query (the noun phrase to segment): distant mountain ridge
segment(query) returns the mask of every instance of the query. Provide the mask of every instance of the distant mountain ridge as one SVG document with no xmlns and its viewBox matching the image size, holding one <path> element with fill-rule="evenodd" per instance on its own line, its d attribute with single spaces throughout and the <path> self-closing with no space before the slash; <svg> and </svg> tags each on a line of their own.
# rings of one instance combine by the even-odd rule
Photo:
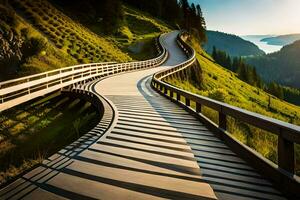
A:
<svg viewBox="0 0 300 200">
<path fill-rule="evenodd" d="M 245 59 L 248 63 L 256 67 L 257 71 L 262 77 L 265 81 L 274 81 L 281 84 L 289 86 L 294 87 L 300 88 L 300 49 L 300 40 L 299 40 L 291 44 L 283 47 L 280 51 L 266 55 L 249 58 Z"/>
<path fill-rule="evenodd" d="M 262 39 L 273 37 L 277 36 L 275 35 L 244 35 L 240 37 L 243 38 L 243 39 L 251 42 L 258 46 L 261 50 L 263 50 L 266 54 L 273 53 L 280 50 L 282 47 L 283 46 L 275 45 L 271 45 L 266 42 L 263 42 Z"/>
<path fill-rule="evenodd" d="M 264 55 L 265 53 L 263 50 L 259 49 L 256 45 L 249 41 L 245 40 L 238 36 L 221 32 L 215 31 L 206 31 L 207 35 L 208 41 L 206 45 L 204 45 L 205 50 L 210 53 L 212 52 L 214 46 L 218 49 L 224 51 L 226 51 L 229 55 L 233 57 L 240 56 L 253 56 Z"/>
<path fill-rule="evenodd" d="M 291 44 L 296 41 L 299 40 L 300 40 L 300 33 L 298 34 L 293 34 L 283 35 L 272 37 L 268 37 L 261 40 L 261 41 L 265 42 L 270 45 L 275 45 L 284 46 L 290 44 Z"/>
</svg>

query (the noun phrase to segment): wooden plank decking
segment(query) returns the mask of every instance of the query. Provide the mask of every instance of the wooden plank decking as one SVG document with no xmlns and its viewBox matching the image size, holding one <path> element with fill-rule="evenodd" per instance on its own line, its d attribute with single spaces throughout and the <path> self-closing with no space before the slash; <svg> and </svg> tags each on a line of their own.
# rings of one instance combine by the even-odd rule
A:
<svg viewBox="0 0 300 200">
<path fill-rule="evenodd" d="M 104 116 L 98 126 L 77 141 L 46 160 L 43 165 L 28 173 L 0 191 L 0 199 L 154 199 L 271 199 L 284 199 L 280 193 L 274 189 L 272 185 L 233 152 L 201 123 L 181 108 L 152 90 L 149 83 L 152 74 L 170 65 L 176 64 L 186 60 L 185 56 L 176 45 L 175 38 L 178 34 L 174 32 L 165 36 L 165 44 L 170 53 L 166 66 L 135 72 L 115 76 L 101 81 L 91 87 L 93 91 L 103 95 L 103 99 L 105 110 Z"/>
</svg>

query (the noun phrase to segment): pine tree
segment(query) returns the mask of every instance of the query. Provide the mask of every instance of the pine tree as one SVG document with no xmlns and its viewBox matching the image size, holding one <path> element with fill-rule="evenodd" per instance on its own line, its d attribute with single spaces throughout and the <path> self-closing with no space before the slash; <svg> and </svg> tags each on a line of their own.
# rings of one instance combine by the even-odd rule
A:
<svg viewBox="0 0 300 200">
<path fill-rule="evenodd" d="M 232 66 L 232 64 L 231 59 L 229 55 L 227 55 L 226 62 L 226 68 L 227 68 L 231 70 Z"/>
<path fill-rule="evenodd" d="M 247 79 L 247 72 L 246 67 L 244 63 L 240 63 L 238 67 L 238 70 L 237 70 L 239 78 L 244 81 L 248 80 Z"/>
<path fill-rule="evenodd" d="M 188 30 L 189 30 L 189 9 L 190 11 L 189 6 L 188 0 L 180 0 L 180 5 L 182 10 L 183 16 L 183 23 L 182 23 L 184 28 Z"/>
<path fill-rule="evenodd" d="M 104 11 L 103 19 L 104 27 L 108 33 L 109 32 L 114 31 L 120 24 L 124 18 L 124 12 L 122 6 L 122 4 L 120 0 L 106 0 L 103 7 L 105 12 Z"/>
<path fill-rule="evenodd" d="M 213 46 L 212 57 L 217 63 L 217 51 L 215 46 Z"/>
<path fill-rule="evenodd" d="M 202 28 L 206 29 L 206 24 L 205 20 L 203 16 L 202 10 L 199 4 L 196 6 L 197 14 L 198 18 L 199 16 L 201 27 L 204 27 Z"/>
<path fill-rule="evenodd" d="M 272 82 L 269 84 L 268 91 L 269 93 L 281 99 L 284 99 L 284 95 L 283 88 L 279 85 L 274 82 Z"/>
</svg>

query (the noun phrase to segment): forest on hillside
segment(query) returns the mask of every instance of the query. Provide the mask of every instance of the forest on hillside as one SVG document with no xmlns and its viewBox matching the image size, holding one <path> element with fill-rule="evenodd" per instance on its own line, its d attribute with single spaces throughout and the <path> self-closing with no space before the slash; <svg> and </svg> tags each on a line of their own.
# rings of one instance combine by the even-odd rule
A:
<svg viewBox="0 0 300 200">
<path fill-rule="evenodd" d="M 278 98 L 294 104 L 296 105 L 300 105 L 300 91 L 299 89 L 282 85 L 275 81 L 274 80 L 270 81 L 265 81 L 263 77 L 257 71 L 256 67 L 247 63 L 247 59 L 240 57 L 231 57 L 227 52 L 217 49 L 214 45 L 212 53 L 212 58 L 220 65 L 224 67 L 237 74 L 239 79 L 251 85 L 261 89 L 277 97 Z"/>
<path fill-rule="evenodd" d="M 300 58 L 299 54 L 300 50 L 300 40 L 288 45 L 283 47 L 280 51 L 272 53 L 267 55 L 250 58 L 245 59 L 248 63 L 256 67 L 257 71 L 265 81 L 270 82 L 274 81 L 280 84 L 287 86 L 293 87 L 300 88 L 300 79 L 299 81 L 300 73 L 299 67 L 300 65 Z"/>
<path fill-rule="evenodd" d="M 214 45 L 217 49 L 224 51 L 225 51 L 232 57 L 249 56 L 253 56 L 264 55 L 265 53 L 254 44 L 250 42 L 245 40 L 238 36 L 217 31 L 210 31 L 210 30 L 206 32 L 207 38 L 207 42 L 204 46 L 204 48 L 207 52 L 212 53 Z"/>
</svg>

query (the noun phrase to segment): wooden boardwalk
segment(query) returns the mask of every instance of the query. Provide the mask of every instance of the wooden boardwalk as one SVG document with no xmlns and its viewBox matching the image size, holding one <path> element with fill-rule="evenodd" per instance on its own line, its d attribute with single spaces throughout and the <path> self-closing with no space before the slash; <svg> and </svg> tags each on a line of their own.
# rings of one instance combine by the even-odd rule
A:
<svg viewBox="0 0 300 200">
<path fill-rule="evenodd" d="M 150 80 L 152 74 L 171 65 L 177 64 L 185 60 L 185 56 L 177 46 L 175 40 L 178 33 L 174 32 L 165 36 L 165 45 L 170 53 L 168 61 L 161 67 L 119 75 L 97 82 L 90 87 L 93 91 L 102 95 L 105 109 L 104 116 L 98 126 L 78 140 L 43 162 L 43 164 L 0 191 L 0 199 L 218 199 L 284 199 L 280 193 L 266 180 L 233 152 L 201 123 L 181 108 L 152 90 L 150 86 Z"/>
</svg>

